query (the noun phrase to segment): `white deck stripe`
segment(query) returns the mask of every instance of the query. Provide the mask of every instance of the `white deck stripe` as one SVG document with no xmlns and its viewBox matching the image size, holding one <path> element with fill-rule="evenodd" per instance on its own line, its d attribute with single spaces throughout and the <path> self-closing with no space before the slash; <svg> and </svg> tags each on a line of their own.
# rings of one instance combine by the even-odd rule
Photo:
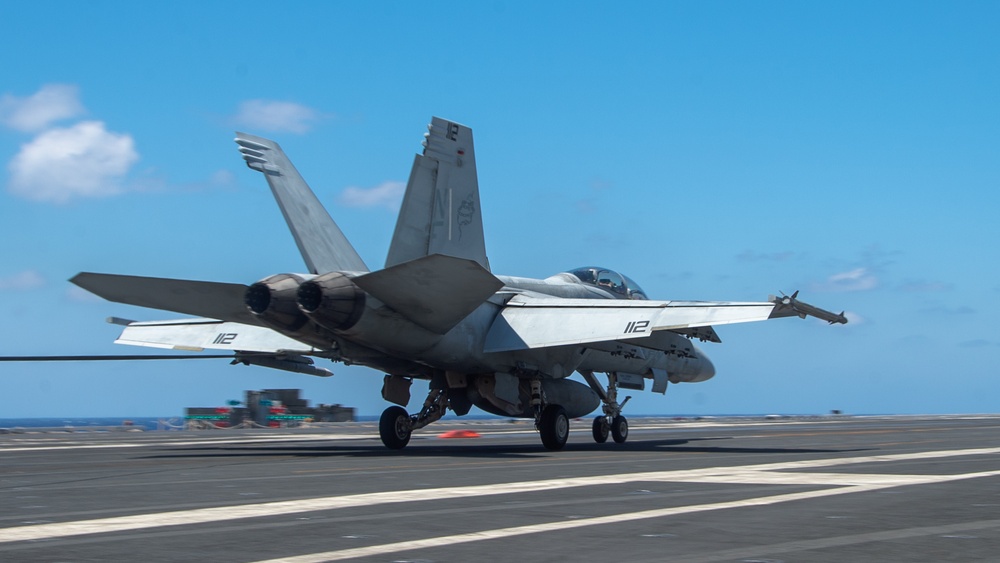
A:
<svg viewBox="0 0 1000 563">
<path fill-rule="evenodd" d="M 155 447 L 205 445 L 275 443 L 284 444 L 309 443 L 321 440 L 352 440 L 371 439 L 372 435 L 360 434 L 331 434 L 310 436 L 300 435 L 274 436 L 258 438 L 208 438 L 200 440 L 196 440 L 145 442 L 116 442 L 85 444 L 50 445 L 53 441 L 43 442 L 39 441 L 37 446 L 18 443 L 12 446 L 0 446 L 0 452 L 63 450 L 131 448 L 142 447 Z M 56 443 L 65 441 L 59 438 Z"/>
<path fill-rule="evenodd" d="M 582 519 L 569 520 L 431 538 L 364 547 L 264 560 L 254 563 L 319 563 L 395 553 L 426 548 L 440 548 L 458 544 L 489 540 L 608 524 L 618 524 L 623 522 L 726 509 L 771 505 L 787 502 L 868 491 L 890 487 L 895 485 L 882 485 L 864 486 L 860 485 L 840 488 L 746 499 L 735 501 L 657 509 Z"/>
<path fill-rule="evenodd" d="M 15 527 L 0 529 L 0 543 L 35 540 L 153 528 L 235 520 L 245 518 L 265 517 L 361 506 L 524 493 L 579 487 L 628 483 L 673 481 L 682 482 L 808 484 L 826 486 L 846 486 L 850 489 L 865 488 L 880 488 L 982 477 L 997 475 L 1000 471 L 954 475 L 903 475 L 774 473 L 778 471 L 863 463 L 995 454 L 1000 453 L 1000 448 L 972 449 L 791 462 L 756 465 L 609 475 L 458 487 L 393 491 L 197 509 Z"/>
</svg>

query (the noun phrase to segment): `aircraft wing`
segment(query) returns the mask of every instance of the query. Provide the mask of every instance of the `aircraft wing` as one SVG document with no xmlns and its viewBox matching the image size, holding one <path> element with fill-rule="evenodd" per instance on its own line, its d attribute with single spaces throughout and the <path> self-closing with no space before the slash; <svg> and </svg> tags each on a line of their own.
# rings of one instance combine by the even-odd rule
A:
<svg viewBox="0 0 1000 563">
<path fill-rule="evenodd" d="M 120 344 L 186 351 L 225 350 L 244 352 L 309 354 L 313 351 L 309 346 L 267 328 L 239 323 L 200 318 L 188 319 L 129 323 L 115 343 Z"/>
<path fill-rule="evenodd" d="M 76 275 L 69 281 L 109 301 L 203 317 L 260 326 L 260 322 L 245 308 L 244 299 L 247 285 L 223 283 L 83 272 Z"/>
<path fill-rule="evenodd" d="M 490 329 L 485 344 L 485 352 L 498 352 L 619 340 L 627 340 L 638 345 L 656 331 L 669 330 L 690 334 L 691 329 L 719 325 L 759 321 L 786 316 L 816 316 L 830 322 L 847 323 L 846 318 L 799 302 L 793 297 L 789 303 L 778 302 L 724 302 L 567 299 L 518 295 L 509 301 Z"/>
<path fill-rule="evenodd" d="M 234 351 L 233 364 L 253 365 L 323 377 L 334 375 L 330 370 L 316 366 L 310 356 L 317 351 L 302 343 L 266 328 L 239 323 L 219 321 L 212 319 L 184 319 L 176 320 L 145 322 L 130 322 L 115 343 L 174 350 L 199 352 L 210 349 Z"/>
</svg>

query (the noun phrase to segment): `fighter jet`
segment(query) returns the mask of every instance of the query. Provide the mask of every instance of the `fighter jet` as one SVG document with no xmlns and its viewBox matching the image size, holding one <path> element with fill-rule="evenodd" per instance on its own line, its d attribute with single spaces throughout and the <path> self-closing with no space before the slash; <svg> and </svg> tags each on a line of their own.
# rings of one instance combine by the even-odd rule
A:
<svg viewBox="0 0 1000 563">
<path fill-rule="evenodd" d="M 704 382 L 715 375 L 715 366 L 692 341 L 720 342 L 714 326 L 787 317 L 816 317 L 832 323 L 847 323 L 846 317 L 800 302 L 795 294 L 757 302 L 652 301 L 630 277 L 600 266 L 580 267 L 542 279 L 496 275 L 491 271 L 485 245 L 472 129 L 435 116 L 424 135 L 423 151 L 415 156 L 385 265 L 374 272 L 367 266 L 275 141 L 239 132 L 234 140 L 249 169 L 265 177 L 305 262 L 306 272 L 274 274 L 250 285 L 91 273 L 78 273 L 71 282 L 110 301 L 191 315 L 197 318 L 154 322 L 113 321 L 126 326 L 115 343 L 183 351 L 226 350 L 237 362 L 327 377 L 332 372 L 315 364 L 313 358 L 366 366 L 384 374 L 382 397 L 391 405 L 380 415 L 380 439 L 390 449 L 404 449 L 414 431 L 433 423 L 449 410 L 462 417 L 474 406 L 495 415 L 533 419 L 545 448 L 561 450 L 569 436 L 570 420 L 601 409 L 592 424 L 594 441 L 625 443 L 629 424 L 622 412 L 629 398 L 619 402 L 619 389 L 643 390 L 648 382 L 653 392 L 664 393 L 668 384 Z M 430 391 L 415 413 L 407 411 L 414 379 L 428 380 Z M 569 378 L 575 371 L 586 383 Z"/>
</svg>

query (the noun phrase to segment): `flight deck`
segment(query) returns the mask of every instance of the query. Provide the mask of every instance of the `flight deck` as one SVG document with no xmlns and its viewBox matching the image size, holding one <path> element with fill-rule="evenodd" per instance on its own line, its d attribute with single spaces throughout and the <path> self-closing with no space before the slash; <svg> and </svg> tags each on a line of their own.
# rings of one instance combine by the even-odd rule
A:
<svg viewBox="0 0 1000 563">
<path fill-rule="evenodd" d="M 632 417 L 628 443 L 593 443 L 589 420 L 575 421 L 565 450 L 554 452 L 542 448 L 529 422 L 445 420 L 415 435 L 405 451 L 386 451 L 374 423 L 336 423 L 321 428 L 163 432 L 13 433 L 0 436 L 0 561 L 421 561 L 667 561 L 686 562 L 997 561 L 1000 544 L 1000 415 L 945 416 L 667 419 Z M 438 436 L 454 429 L 479 438 L 443 439 Z"/>
</svg>

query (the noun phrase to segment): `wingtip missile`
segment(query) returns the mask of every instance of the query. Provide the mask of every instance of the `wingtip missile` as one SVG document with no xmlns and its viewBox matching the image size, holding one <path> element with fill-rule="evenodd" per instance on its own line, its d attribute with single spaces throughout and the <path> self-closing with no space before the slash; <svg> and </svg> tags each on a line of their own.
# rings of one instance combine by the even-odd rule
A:
<svg viewBox="0 0 1000 563">
<path fill-rule="evenodd" d="M 799 292 L 797 289 L 791 296 L 782 295 L 782 297 L 769 296 L 769 301 L 775 304 L 775 307 L 771 314 L 771 318 L 794 316 L 798 316 L 804 318 L 811 316 L 824 320 L 831 324 L 847 324 L 848 321 L 843 311 L 839 314 L 819 308 L 803 302 L 797 299 Z"/>
</svg>

